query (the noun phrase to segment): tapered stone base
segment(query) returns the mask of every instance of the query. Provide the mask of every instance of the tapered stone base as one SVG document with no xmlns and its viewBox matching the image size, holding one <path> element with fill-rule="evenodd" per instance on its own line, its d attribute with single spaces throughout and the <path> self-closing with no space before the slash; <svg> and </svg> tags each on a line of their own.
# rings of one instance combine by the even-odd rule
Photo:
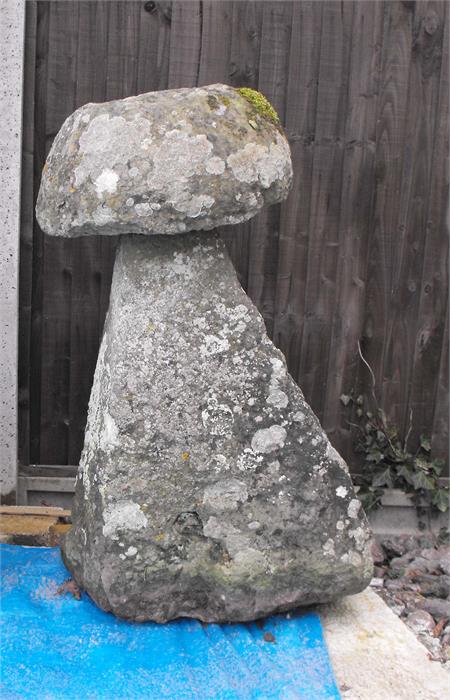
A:
<svg viewBox="0 0 450 700">
<path fill-rule="evenodd" d="M 111 301 L 94 379 L 85 442 L 76 489 L 72 527 L 63 544 L 64 559 L 75 579 L 102 608 L 127 619 L 165 621 L 182 615 L 206 621 L 244 621 L 305 604 L 322 602 L 362 590 L 370 580 L 372 569 L 367 522 L 352 487 L 345 464 L 332 447 L 298 387 L 287 372 L 283 356 L 268 339 L 261 316 L 241 288 L 224 247 L 214 233 L 196 233 L 179 236 L 126 237 L 118 250 L 111 292 Z"/>
</svg>

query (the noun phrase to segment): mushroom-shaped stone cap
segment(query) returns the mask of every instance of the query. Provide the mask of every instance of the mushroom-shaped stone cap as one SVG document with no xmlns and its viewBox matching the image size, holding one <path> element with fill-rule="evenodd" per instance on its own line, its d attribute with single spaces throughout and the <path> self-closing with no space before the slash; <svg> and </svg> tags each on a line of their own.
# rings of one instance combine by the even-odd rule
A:
<svg viewBox="0 0 450 700">
<path fill-rule="evenodd" d="M 289 146 L 274 111 L 262 95 L 247 89 L 238 90 L 221 84 L 204 87 L 161 91 L 99 104 L 88 104 L 75 111 L 64 123 L 55 139 L 44 168 L 36 209 L 39 225 L 48 234 L 68 237 L 95 234 L 173 234 L 237 223 L 250 219 L 266 204 L 278 202 L 286 198 L 292 179 L 292 169 Z"/>
</svg>

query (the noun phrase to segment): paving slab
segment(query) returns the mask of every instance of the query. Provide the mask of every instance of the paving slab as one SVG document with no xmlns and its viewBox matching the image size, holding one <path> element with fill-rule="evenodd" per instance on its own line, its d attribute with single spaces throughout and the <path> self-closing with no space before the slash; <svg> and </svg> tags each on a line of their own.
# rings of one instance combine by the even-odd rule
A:
<svg viewBox="0 0 450 700">
<path fill-rule="evenodd" d="M 408 628 L 373 591 L 368 589 L 356 595 L 349 596 L 334 604 L 318 607 L 333 668 L 342 696 L 346 700 L 443 700 L 450 697 L 450 673 L 437 662 L 430 660 L 426 649 Z"/>
</svg>

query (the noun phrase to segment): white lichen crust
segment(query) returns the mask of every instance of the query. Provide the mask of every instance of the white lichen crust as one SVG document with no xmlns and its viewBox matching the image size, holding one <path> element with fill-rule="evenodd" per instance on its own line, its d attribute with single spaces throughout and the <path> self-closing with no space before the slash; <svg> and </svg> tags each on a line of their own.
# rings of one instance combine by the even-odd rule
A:
<svg viewBox="0 0 450 700">
<path fill-rule="evenodd" d="M 262 114 L 258 114 L 244 97 L 231 87 L 218 84 L 204 87 L 155 92 L 99 104 L 87 104 L 76 111 L 65 121 L 54 141 L 44 169 L 36 209 L 41 228 L 48 234 L 67 237 L 95 234 L 114 235 L 123 233 L 158 234 L 173 234 L 237 223 L 251 218 L 265 205 L 286 199 L 292 179 L 292 169 L 289 145 L 280 127 Z"/>
<path fill-rule="evenodd" d="M 215 234 L 194 233 L 181 236 L 123 237 L 114 272 L 111 299 L 91 397 L 85 444 L 76 487 L 72 527 L 63 546 L 65 560 L 75 577 L 101 607 L 127 619 L 164 621 L 184 615 L 208 621 L 248 620 L 299 605 L 322 602 L 363 589 L 372 572 L 367 523 L 344 463 L 333 449 L 298 387 L 288 373 L 284 358 L 267 337 L 263 320 L 240 286 L 222 243 Z"/>
</svg>

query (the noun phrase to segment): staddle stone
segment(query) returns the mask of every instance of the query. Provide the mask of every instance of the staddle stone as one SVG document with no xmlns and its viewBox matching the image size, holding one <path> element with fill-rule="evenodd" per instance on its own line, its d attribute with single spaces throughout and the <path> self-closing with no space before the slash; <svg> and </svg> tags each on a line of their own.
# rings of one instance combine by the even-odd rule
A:
<svg viewBox="0 0 450 700">
<path fill-rule="evenodd" d="M 343 460 L 332 447 L 285 365 L 285 360 L 267 336 L 262 318 L 242 289 L 218 234 L 198 230 L 251 217 L 264 204 L 285 198 L 291 181 L 290 150 L 274 115 L 261 113 L 230 87 L 216 86 L 151 94 L 83 108 L 64 124 L 44 175 L 38 206 L 39 222 L 48 233 L 67 236 L 124 232 L 117 253 L 110 300 L 90 401 L 84 448 L 77 479 L 72 528 L 63 542 L 63 556 L 74 578 L 101 607 L 123 618 L 163 622 L 183 615 L 210 622 L 242 621 L 359 591 L 367 585 L 372 573 L 369 529 Z M 110 142 L 123 129 L 129 136 L 129 127 L 113 120 L 138 121 L 143 113 L 150 124 L 143 137 L 148 147 L 144 157 L 137 137 L 124 156 L 110 164 L 119 177 L 102 177 L 109 158 L 115 158 Z M 86 153 L 83 137 L 96 115 L 103 117 L 103 127 Z M 177 183 L 168 180 L 158 163 L 160 142 L 167 145 L 166 169 L 176 174 Z M 186 147 L 196 163 L 194 173 L 184 158 L 184 175 L 172 161 L 182 157 Z M 195 159 L 198 138 L 190 151 L 189 139 L 203 135 L 202 155 Z M 208 173 L 211 158 L 222 160 L 221 173 Z M 176 150 L 167 147 L 175 131 L 183 132 Z M 192 106 L 174 114 L 168 108 L 179 101 Z M 95 218 L 105 203 L 108 224 Z M 143 178 L 130 174 L 132 168 L 147 172 Z M 114 179 L 114 193 L 102 187 Z M 85 174 L 74 182 L 76 169 Z"/>
<path fill-rule="evenodd" d="M 231 87 L 219 84 L 206 87 L 163 91 L 100 104 L 88 104 L 78 109 L 65 121 L 55 139 L 46 162 L 37 202 L 37 214 L 42 229 L 49 234 L 69 237 L 94 234 L 113 235 L 125 233 L 155 234 L 172 234 L 238 223 L 251 218 L 265 205 L 286 199 L 291 184 L 292 170 L 289 146 L 271 106 L 260 101 L 252 102 Z M 251 95 L 259 95 L 253 91 L 246 91 Z"/>
</svg>

